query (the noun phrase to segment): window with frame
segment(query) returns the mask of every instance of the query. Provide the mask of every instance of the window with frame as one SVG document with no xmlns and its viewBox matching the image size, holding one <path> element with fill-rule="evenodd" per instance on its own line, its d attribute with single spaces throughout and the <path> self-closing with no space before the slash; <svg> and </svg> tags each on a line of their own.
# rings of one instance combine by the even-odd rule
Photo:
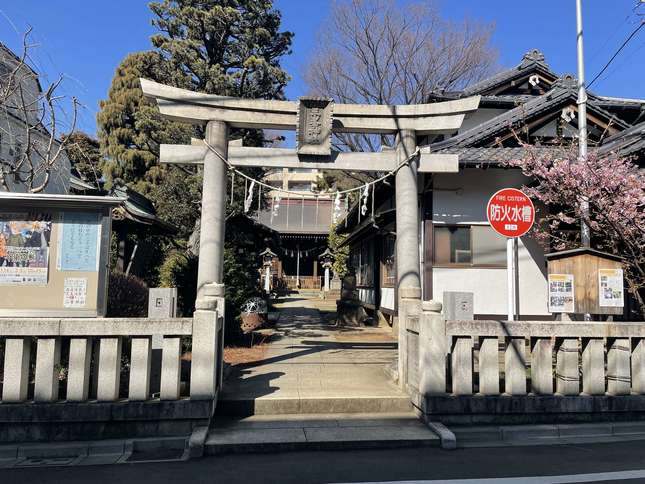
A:
<svg viewBox="0 0 645 484">
<path fill-rule="evenodd" d="M 366 242 L 363 242 L 353 247 L 350 252 L 350 263 L 356 274 L 356 284 L 359 286 L 373 286 L 373 280 L 374 269 L 373 264 L 373 244 L 371 240 Z"/>
<path fill-rule="evenodd" d="M 395 236 L 391 235 L 387 235 L 383 238 L 382 249 L 382 261 L 381 265 L 382 269 L 382 287 L 394 287 L 396 283 L 396 254 L 395 250 L 396 240 Z"/>
<path fill-rule="evenodd" d="M 434 225 L 434 237 L 433 264 L 437 266 L 485 267 L 506 267 L 506 240 L 487 225 L 456 225 L 450 226 Z"/>
<path fill-rule="evenodd" d="M 359 276 L 357 282 L 358 285 L 365 286 L 373 286 L 373 275 L 374 271 L 373 262 L 374 259 L 373 254 L 373 245 L 372 241 L 368 241 L 361 244 L 360 270 L 358 272 Z"/>
</svg>

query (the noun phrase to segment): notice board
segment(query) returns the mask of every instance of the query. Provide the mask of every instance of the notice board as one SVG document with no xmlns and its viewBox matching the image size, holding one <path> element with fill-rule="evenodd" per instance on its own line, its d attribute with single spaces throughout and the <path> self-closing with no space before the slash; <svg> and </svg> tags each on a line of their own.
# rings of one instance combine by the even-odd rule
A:
<svg viewBox="0 0 645 484">
<path fill-rule="evenodd" d="M 111 224 L 111 208 L 116 202 L 108 197 L 50 196 L 23 195 L 22 199 L 17 193 L 14 198 L 0 197 L 0 316 L 37 317 L 93 317 L 105 315 L 107 292 L 108 259 Z"/>
</svg>

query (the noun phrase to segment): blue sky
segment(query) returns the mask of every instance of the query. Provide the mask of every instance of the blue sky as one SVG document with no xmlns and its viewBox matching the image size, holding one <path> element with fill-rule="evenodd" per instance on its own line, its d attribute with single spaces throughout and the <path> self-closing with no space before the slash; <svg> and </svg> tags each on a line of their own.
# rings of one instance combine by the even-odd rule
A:
<svg viewBox="0 0 645 484">
<path fill-rule="evenodd" d="M 65 75 L 64 93 L 77 96 L 84 105 L 80 116 L 79 128 L 94 134 L 99 100 L 105 98 L 116 66 L 130 52 L 149 49 L 149 36 L 154 32 L 150 22 L 151 16 L 146 1 L 128 0 L 113 0 L 106 2 L 90 0 L 60 0 L 45 2 L 41 0 L 4 0 L 0 5 L 0 40 L 15 50 L 20 46 L 20 33 L 30 24 L 33 28 L 33 40 L 39 44 L 32 57 L 37 67 L 50 80 Z M 438 3 L 445 17 L 458 21 L 467 17 L 495 23 L 494 45 L 499 51 L 501 68 L 517 64 L 525 52 L 537 47 L 545 53 L 547 61 L 557 73 L 576 72 L 575 19 L 575 0 L 542 0 L 538 2 L 501 0 L 443 0 Z M 584 0 L 585 46 L 588 81 L 594 76 L 643 17 L 638 17 L 633 10 L 637 0 Z M 329 11 L 330 0 L 275 0 L 275 6 L 283 12 L 283 27 L 295 33 L 292 55 L 284 59 L 283 65 L 293 78 L 287 89 L 287 96 L 292 99 L 305 94 L 306 88 L 300 75 L 316 40 L 316 34 Z M 594 86 L 595 91 L 604 95 L 645 98 L 645 28 L 639 33 Z M 645 5 L 639 10 L 645 14 Z"/>
</svg>

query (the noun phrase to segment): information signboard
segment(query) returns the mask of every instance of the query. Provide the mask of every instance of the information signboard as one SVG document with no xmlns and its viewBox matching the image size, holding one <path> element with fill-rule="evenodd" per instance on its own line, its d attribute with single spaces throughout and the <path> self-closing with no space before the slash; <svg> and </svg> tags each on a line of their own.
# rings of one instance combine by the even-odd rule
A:
<svg viewBox="0 0 645 484">
<path fill-rule="evenodd" d="M 100 246 L 100 218 L 99 214 L 89 212 L 61 212 L 61 229 L 59 233 L 59 253 L 57 268 L 61 271 L 78 271 L 93 272 L 98 271 L 98 265 Z"/>
</svg>

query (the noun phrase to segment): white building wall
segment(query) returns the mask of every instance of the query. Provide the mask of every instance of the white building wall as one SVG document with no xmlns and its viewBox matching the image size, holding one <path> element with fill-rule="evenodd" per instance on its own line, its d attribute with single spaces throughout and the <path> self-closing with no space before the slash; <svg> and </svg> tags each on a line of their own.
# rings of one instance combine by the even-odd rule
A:
<svg viewBox="0 0 645 484">
<path fill-rule="evenodd" d="M 498 108 L 480 108 L 473 112 L 467 114 L 459 130 L 458 129 L 458 134 L 462 133 L 491 119 L 499 115 L 508 111 L 508 109 Z"/>
<path fill-rule="evenodd" d="M 486 205 L 491 195 L 501 188 L 510 187 L 521 187 L 526 180 L 517 170 L 466 168 L 455 174 L 438 174 L 434 176 L 433 217 L 435 224 L 487 224 Z M 433 299 L 442 301 L 444 291 L 465 291 L 474 293 L 474 314 L 506 316 L 507 304 L 506 269 L 500 268 L 447 268 L 433 267 Z M 519 272 L 520 315 L 548 316 L 547 301 L 546 266 L 542 250 L 535 241 L 527 237 L 521 237 L 518 246 Z"/>
</svg>

